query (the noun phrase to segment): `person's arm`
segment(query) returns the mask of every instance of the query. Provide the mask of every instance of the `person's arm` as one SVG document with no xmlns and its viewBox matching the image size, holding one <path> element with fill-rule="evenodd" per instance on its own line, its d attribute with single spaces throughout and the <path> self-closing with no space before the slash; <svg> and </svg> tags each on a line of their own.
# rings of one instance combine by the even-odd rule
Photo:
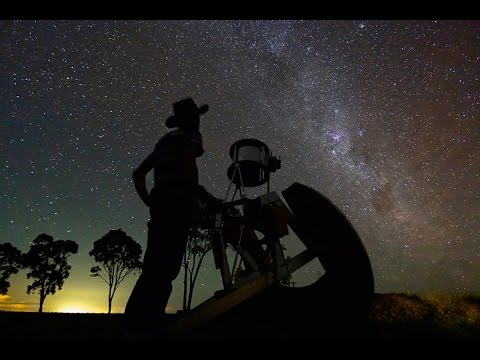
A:
<svg viewBox="0 0 480 360">
<path fill-rule="evenodd" d="M 155 165 L 155 157 L 153 152 L 148 155 L 148 156 L 133 172 L 132 176 L 136 191 L 146 206 L 150 207 L 150 199 L 148 191 L 146 187 L 145 179 L 147 174 Z"/>
</svg>

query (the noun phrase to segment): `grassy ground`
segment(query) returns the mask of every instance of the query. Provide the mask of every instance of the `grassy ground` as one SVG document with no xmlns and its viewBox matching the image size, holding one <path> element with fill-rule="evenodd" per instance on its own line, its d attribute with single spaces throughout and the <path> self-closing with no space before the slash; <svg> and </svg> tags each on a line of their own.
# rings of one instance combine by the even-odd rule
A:
<svg viewBox="0 0 480 360">
<path fill-rule="evenodd" d="M 386 340 L 409 339 L 448 339 L 480 341 L 480 296 L 457 296 L 445 294 L 414 295 L 394 294 L 376 294 L 366 331 L 362 334 L 362 338 Z M 53 340 L 115 340 L 121 338 L 120 333 L 122 314 L 81 314 L 0 312 L 0 339 L 4 341 Z"/>
<path fill-rule="evenodd" d="M 427 337 L 463 339 L 480 339 L 480 296 L 459 296 L 447 294 L 426 294 L 420 295 L 394 294 L 377 294 L 370 315 L 370 322 L 387 338 L 410 338 Z"/>
</svg>

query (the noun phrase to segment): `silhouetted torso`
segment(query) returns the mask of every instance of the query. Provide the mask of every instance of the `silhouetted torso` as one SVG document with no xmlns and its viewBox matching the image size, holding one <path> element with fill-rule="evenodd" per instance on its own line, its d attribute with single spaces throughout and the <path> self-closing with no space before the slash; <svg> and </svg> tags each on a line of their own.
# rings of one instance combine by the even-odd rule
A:
<svg viewBox="0 0 480 360">
<path fill-rule="evenodd" d="M 169 192 L 182 192 L 188 184 L 183 172 L 183 165 L 181 158 L 183 150 L 188 143 L 193 143 L 197 149 L 197 158 L 204 153 L 202 136 L 199 131 L 179 129 L 168 132 L 160 138 L 155 147 L 154 153 L 156 160 L 156 164 L 154 170 L 154 180 L 156 192 L 167 188 Z"/>
</svg>

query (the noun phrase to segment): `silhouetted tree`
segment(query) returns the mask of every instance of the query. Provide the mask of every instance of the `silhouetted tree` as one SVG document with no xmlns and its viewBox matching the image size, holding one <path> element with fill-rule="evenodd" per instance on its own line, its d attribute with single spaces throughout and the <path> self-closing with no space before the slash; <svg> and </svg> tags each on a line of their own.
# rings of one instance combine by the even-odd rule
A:
<svg viewBox="0 0 480 360">
<path fill-rule="evenodd" d="M 141 269 L 142 263 L 140 259 L 142 252 L 141 245 L 135 241 L 122 230 L 120 229 L 110 231 L 100 239 L 94 242 L 94 248 L 88 254 L 94 257 L 95 261 L 102 265 L 91 268 L 91 276 L 95 277 L 98 276 L 107 283 L 109 288 L 108 297 L 108 312 L 110 315 L 112 301 L 116 291 L 123 280 L 136 269 Z"/>
<path fill-rule="evenodd" d="M 33 284 L 27 286 L 27 293 L 38 291 L 40 298 L 39 312 L 41 313 L 43 309 L 43 304 L 47 295 L 52 294 L 61 289 L 66 278 L 68 278 L 71 267 L 67 261 L 68 257 L 72 254 L 76 254 L 78 250 L 78 244 L 71 240 L 54 240 L 52 236 L 45 234 L 40 234 L 33 241 L 28 252 L 23 255 L 23 267 L 30 269 L 27 274 L 27 278 L 34 278 Z"/>
<path fill-rule="evenodd" d="M 15 247 L 9 243 L 0 244 L 0 295 L 6 295 L 8 291 L 10 284 L 8 280 L 11 274 L 16 274 L 21 266 L 21 252 Z"/>
<path fill-rule="evenodd" d="M 222 200 L 209 193 L 202 185 L 198 185 L 198 202 L 200 213 L 198 228 L 193 230 L 187 241 L 186 249 L 183 262 L 184 272 L 183 305 L 183 311 L 190 310 L 193 297 L 193 293 L 196 281 L 203 261 L 206 255 L 212 248 L 210 239 L 209 230 L 213 226 L 215 219 L 215 214 L 221 210 Z"/>
<path fill-rule="evenodd" d="M 194 234 L 189 236 L 184 257 L 183 265 L 185 269 L 184 274 L 183 310 L 186 311 L 190 310 L 193 296 L 194 287 L 203 261 L 207 253 L 211 250 L 212 246 L 209 236 L 208 230 L 197 230 Z"/>
</svg>

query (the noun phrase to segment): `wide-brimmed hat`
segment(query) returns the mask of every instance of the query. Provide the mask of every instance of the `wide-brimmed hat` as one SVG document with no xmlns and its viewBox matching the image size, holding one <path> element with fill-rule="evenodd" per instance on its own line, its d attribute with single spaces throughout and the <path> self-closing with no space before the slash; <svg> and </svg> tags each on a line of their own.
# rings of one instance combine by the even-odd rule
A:
<svg viewBox="0 0 480 360">
<path fill-rule="evenodd" d="M 194 115 L 200 115 L 205 114 L 209 109 L 209 107 L 206 103 L 198 107 L 192 98 L 186 98 L 173 103 L 173 107 L 174 115 L 173 115 L 166 119 L 165 125 L 169 128 L 180 127 L 185 118 Z"/>
</svg>

